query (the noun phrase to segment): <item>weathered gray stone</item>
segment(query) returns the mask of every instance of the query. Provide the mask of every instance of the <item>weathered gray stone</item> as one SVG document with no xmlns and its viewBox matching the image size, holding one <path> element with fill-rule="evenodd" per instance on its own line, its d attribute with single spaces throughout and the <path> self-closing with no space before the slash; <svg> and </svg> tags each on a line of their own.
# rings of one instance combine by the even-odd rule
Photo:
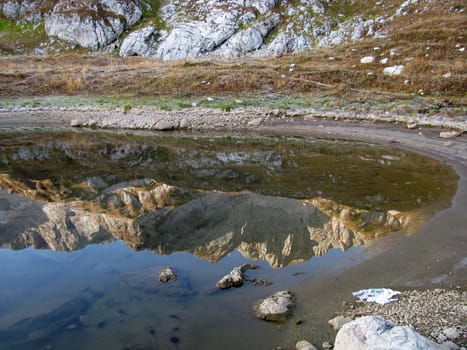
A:
<svg viewBox="0 0 467 350">
<path fill-rule="evenodd" d="M 401 350 L 410 349 L 412 350 L 443 349 L 442 346 L 422 336 L 409 327 L 403 326 L 397 326 L 381 317 L 375 316 L 365 316 L 357 319 L 344 325 L 337 334 L 334 346 L 334 350 L 371 350 L 375 349 L 384 350 Z"/>
<path fill-rule="evenodd" d="M 126 37 L 120 48 L 119 55 L 123 57 L 124 56 L 143 56 L 147 57 L 155 54 L 155 37 L 156 31 L 153 26 L 149 26 L 142 29 L 133 32 L 129 34 L 127 38 Z"/>
<path fill-rule="evenodd" d="M 164 283 L 166 283 L 172 281 L 176 281 L 177 279 L 176 275 L 172 269 L 171 267 L 165 267 L 159 274 L 159 280 Z"/>
<path fill-rule="evenodd" d="M 460 133 L 456 131 L 442 131 L 444 132 L 440 132 L 440 138 L 454 138 L 460 136 Z"/>
<path fill-rule="evenodd" d="M 352 321 L 353 320 L 349 317 L 341 316 L 337 316 L 327 322 L 336 330 L 340 330 L 344 324 L 345 325 L 347 323 Z"/>
<path fill-rule="evenodd" d="M 177 121 L 173 120 L 164 120 L 157 122 L 153 127 L 153 129 L 157 130 L 164 131 L 172 130 L 178 127 L 179 123 Z"/>
<path fill-rule="evenodd" d="M 71 2 L 64 0 L 60 0 L 54 7 L 52 12 L 46 16 L 45 23 L 45 30 L 48 36 L 52 36 L 57 37 L 64 41 L 79 45 L 92 50 L 96 50 L 115 41 L 124 30 L 138 21 L 142 14 L 142 10 L 137 2 L 132 0 L 101 0 L 93 2 Z"/>
<path fill-rule="evenodd" d="M 404 66 L 402 65 L 397 65 L 393 66 L 387 67 L 383 69 L 383 74 L 385 75 L 394 76 L 399 75 L 403 72 Z"/>
<path fill-rule="evenodd" d="M 306 340 L 302 340 L 298 342 L 297 342 L 295 346 L 295 349 L 298 350 L 318 350 L 313 344 Z"/>
<path fill-rule="evenodd" d="M 259 267 L 259 266 L 251 264 L 246 264 L 233 268 L 231 272 L 223 277 L 216 283 L 216 287 L 220 289 L 227 289 L 231 287 L 240 287 L 244 281 L 244 277 L 243 273 L 249 269 L 255 269 Z"/>
<path fill-rule="evenodd" d="M 258 49 L 263 45 L 263 41 L 267 34 L 279 24 L 281 20 L 279 14 L 272 14 L 260 22 L 258 22 L 243 30 L 239 31 L 228 39 L 214 54 L 223 57 L 239 57 Z"/>
<path fill-rule="evenodd" d="M 279 291 L 265 299 L 261 300 L 256 304 L 255 308 L 257 317 L 264 320 L 273 321 L 283 321 L 289 316 L 294 305 L 293 296 L 291 292 L 286 290 L 282 291 Z"/>
</svg>

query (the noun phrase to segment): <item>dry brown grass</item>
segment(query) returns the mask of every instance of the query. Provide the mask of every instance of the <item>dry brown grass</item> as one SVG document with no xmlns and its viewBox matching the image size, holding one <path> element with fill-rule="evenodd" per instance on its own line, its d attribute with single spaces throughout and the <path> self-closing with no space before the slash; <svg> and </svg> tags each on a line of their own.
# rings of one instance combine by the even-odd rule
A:
<svg viewBox="0 0 467 350">
<path fill-rule="evenodd" d="M 458 49 L 466 46 L 465 31 L 467 27 L 467 18 L 463 13 L 441 14 L 435 11 L 397 18 L 389 29 L 389 36 L 384 39 L 369 39 L 338 47 L 308 51 L 276 58 L 244 58 L 232 60 L 212 59 L 185 60 L 173 62 L 165 62 L 137 57 L 120 58 L 67 55 L 44 57 L 0 57 L 0 96 L 28 96 L 58 94 L 93 94 L 97 95 L 130 94 L 141 96 L 174 96 L 182 94 L 207 95 L 233 94 L 238 95 L 261 94 L 274 92 L 289 93 L 311 93 L 324 91 L 341 96 L 358 92 L 370 95 L 374 93 L 399 96 L 417 93 L 421 90 L 426 94 L 447 98 L 465 99 L 467 72 L 466 53 Z M 388 65 L 403 64 L 405 68 L 401 76 L 386 76 L 382 73 L 384 66 L 378 62 L 383 56 L 389 59 Z M 360 57 L 374 55 L 377 60 L 372 64 L 360 64 Z M 390 49 L 396 49 L 401 54 L 390 58 Z M 290 63 L 296 63 L 295 71 L 289 72 Z M 446 73 L 451 73 L 449 78 L 444 77 Z"/>
</svg>

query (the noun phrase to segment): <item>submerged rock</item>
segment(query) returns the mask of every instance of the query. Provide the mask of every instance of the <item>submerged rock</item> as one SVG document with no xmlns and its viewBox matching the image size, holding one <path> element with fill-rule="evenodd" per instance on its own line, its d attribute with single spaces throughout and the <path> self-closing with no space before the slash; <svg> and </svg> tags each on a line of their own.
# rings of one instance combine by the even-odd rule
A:
<svg viewBox="0 0 467 350">
<path fill-rule="evenodd" d="M 264 320 L 273 321 L 284 321 L 291 313 L 291 309 L 294 307 L 293 294 L 286 290 L 284 291 L 280 291 L 273 294 L 265 299 L 261 300 L 256 304 L 255 309 L 257 317 Z"/>
<path fill-rule="evenodd" d="M 407 349 L 415 350 L 440 349 L 446 349 L 439 345 L 417 333 L 412 328 L 405 326 L 396 326 L 391 322 L 379 316 L 365 316 L 357 319 L 344 325 L 339 331 L 336 337 L 334 348 L 336 350 L 365 350 L 378 349 L 382 350 Z"/>
<path fill-rule="evenodd" d="M 166 267 L 168 268 L 164 268 L 159 274 L 159 279 L 161 282 L 166 283 L 172 281 L 176 281 L 177 279 L 177 277 L 171 267 Z"/>
</svg>

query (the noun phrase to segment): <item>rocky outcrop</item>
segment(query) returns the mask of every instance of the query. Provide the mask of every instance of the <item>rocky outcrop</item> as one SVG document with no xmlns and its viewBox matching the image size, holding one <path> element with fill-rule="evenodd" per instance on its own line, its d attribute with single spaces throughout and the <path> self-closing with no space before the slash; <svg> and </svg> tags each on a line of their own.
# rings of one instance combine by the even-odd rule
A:
<svg viewBox="0 0 467 350">
<path fill-rule="evenodd" d="M 4 16 L 11 19 L 24 18 L 24 19 L 33 21 L 39 19 L 41 15 L 39 8 L 44 1 L 34 0 L 25 0 L 21 1 L 17 0 L 8 0 L 0 4 L 0 8 L 2 11 Z"/>
<path fill-rule="evenodd" d="M 119 48 L 120 56 L 138 55 L 158 58 L 164 60 L 175 60 L 205 56 L 237 57 L 247 55 L 281 55 L 310 48 L 341 44 L 345 42 L 361 40 L 366 37 L 384 36 L 387 23 L 410 12 L 420 1 L 407 0 L 395 12 L 383 11 L 384 15 L 375 17 L 367 13 L 361 14 L 355 9 L 356 15 L 349 18 L 341 13 L 337 13 L 332 2 L 321 0 L 283 1 L 236 0 L 226 1 L 199 0 L 191 1 L 169 0 L 156 9 L 151 9 L 148 3 L 137 0 L 102 0 L 94 1 L 74 0 L 9 0 L 0 4 L 0 8 L 6 18 L 36 20 L 45 17 L 45 28 L 47 35 L 93 50 L 97 50 L 112 43 L 112 49 L 117 48 L 123 33 L 128 30 L 141 19 L 144 6 L 152 14 L 143 19 L 144 27 L 129 33 Z"/>
<path fill-rule="evenodd" d="M 143 57 L 153 56 L 155 53 L 154 46 L 155 46 L 157 30 L 153 26 L 149 26 L 142 29 L 131 32 L 124 40 L 120 48 L 119 55 L 122 56 L 145 56 Z"/>
<path fill-rule="evenodd" d="M 357 319 L 344 325 L 337 334 L 334 346 L 334 350 L 364 350 L 379 349 L 383 350 L 406 349 L 418 350 L 437 349 L 445 349 L 445 347 L 439 345 L 415 332 L 412 328 L 405 326 L 397 326 L 381 317 L 375 316 L 365 316 Z"/>
<path fill-rule="evenodd" d="M 83 1 L 76 1 L 72 2 L 65 0 L 60 0 L 54 7 L 51 13 L 45 17 L 45 30 L 48 36 L 57 37 L 67 42 L 79 45 L 92 50 L 96 50 L 115 41 L 123 32 L 127 28 L 133 25 L 141 18 L 142 10 L 137 0 L 102 0 L 93 2 Z"/>
<path fill-rule="evenodd" d="M 269 321 L 284 321 L 291 313 L 294 305 L 293 294 L 287 290 L 277 292 L 264 299 L 259 301 L 255 306 L 256 314 L 258 318 Z"/>
<path fill-rule="evenodd" d="M 238 57 L 243 56 L 251 51 L 258 50 L 263 44 L 264 39 L 269 33 L 273 29 L 280 23 L 280 17 L 277 13 L 272 15 L 259 22 L 254 24 L 248 28 L 240 31 L 227 40 L 225 44 L 220 47 L 214 54 L 224 57 Z"/>
</svg>

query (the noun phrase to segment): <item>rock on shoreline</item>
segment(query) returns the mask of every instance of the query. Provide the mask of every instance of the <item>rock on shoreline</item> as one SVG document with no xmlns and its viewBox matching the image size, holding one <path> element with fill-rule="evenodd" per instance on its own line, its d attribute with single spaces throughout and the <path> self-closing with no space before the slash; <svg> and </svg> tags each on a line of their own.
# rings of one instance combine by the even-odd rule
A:
<svg viewBox="0 0 467 350">
<path fill-rule="evenodd" d="M 365 316 L 357 319 L 344 325 L 337 334 L 334 346 L 334 350 L 371 350 L 375 349 L 384 350 L 409 349 L 413 350 L 444 349 L 446 348 L 422 336 L 409 327 L 405 326 L 397 326 L 381 317 L 375 316 Z"/>
<path fill-rule="evenodd" d="M 289 316 L 294 305 L 294 296 L 290 291 L 284 290 L 275 293 L 264 299 L 259 301 L 255 307 L 256 314 L 258 318 L 269 321 L 283 321 Z"/>
<path fill-rule="evenodd" d="M 357 303 L 352 305 L 352 307 L 344 312 L 344 316 L 348 318 L 353 318 L 361 316 L 379 315 L 392 322 L 396 325 L 410 325 L 414 330 L 440 344 L 448 346 L 451 349 L 456 349 L 467 344 L 467 327 L 465 323 L 465 319 L 467 315 L 467 310 L 465 305 L 467 298 L 467 293 L 461 291 L 441 289 L 419 291 L 403 291 L 399 301 L 385 305 L 381 305 L 374 303 Z"/>
</svg>

